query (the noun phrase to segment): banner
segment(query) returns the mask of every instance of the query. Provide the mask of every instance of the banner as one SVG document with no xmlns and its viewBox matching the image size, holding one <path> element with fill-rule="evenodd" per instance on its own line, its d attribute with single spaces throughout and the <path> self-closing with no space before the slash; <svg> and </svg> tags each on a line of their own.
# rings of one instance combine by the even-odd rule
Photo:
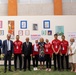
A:
<svg viewBox="0 0 76 75">
<path fill-rule="evenodd" d="M 76 43 L 76 32 L 68 32 L 68 36 L 69 42 L 71 38 L 74 38 Z"/>
<path fill-rule="evenodd" d="M 41 36 L 42 35 L 31 35 L 31 40 L 39 40 Z"/>
</svg>

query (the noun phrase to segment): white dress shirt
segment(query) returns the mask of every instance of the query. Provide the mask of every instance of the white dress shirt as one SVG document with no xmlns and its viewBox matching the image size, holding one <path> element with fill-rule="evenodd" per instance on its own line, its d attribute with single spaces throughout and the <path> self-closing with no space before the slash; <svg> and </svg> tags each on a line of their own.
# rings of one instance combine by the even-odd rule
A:
<svg viewBox="0 0 76 75">
<path fill-rule="evenodd" d="M 7 50 L 10 51 L 11 49 L 11 44 L 10 40 L 7 40 Z"/>
</svg>

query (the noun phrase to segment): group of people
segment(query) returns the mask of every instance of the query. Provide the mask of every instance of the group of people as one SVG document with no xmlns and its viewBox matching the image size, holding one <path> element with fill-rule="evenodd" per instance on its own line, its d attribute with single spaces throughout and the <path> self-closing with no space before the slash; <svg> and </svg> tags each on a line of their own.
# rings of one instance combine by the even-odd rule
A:
<svg viewBox="0 0 76 75">
<path fill-rule="evenodd" d="M 27 36 L 25 40 L 27 40 L 23 43 L 21 42 L 19 38 L 20 38 L 19 35 L 16 35 L 16 41 L 12 42 L 14 41 L 10 40 L 11 36 L 10 34 L 7 34 L 7 39 L 3 41 L 3 45 L 1 39 L 0 41 L 0 50 L 2 47 L 2 50 L 4 58 L 4 73 L 6 73 L 7 69 L 7 59 L 9 62 L 8 66 L 9 65 L 8 69 L 11 73 L 12 72 L 11 67 L 11 58 L 13 55 L 14 59 L 14 68 L 16 72 L 17 68 L 17 64 L 19 63 L 19 69 L 22 70 L 22 68 L 25 72 L 28 66 L 28 70 L 31 71 L 31 58 L 33 62 L 33 69 L 34 71 L 38 70 L 38 65 L 39 63 L 37 62 L 40 62 L 40 70 L 43 69 L 44 69 L 44 65 L 46 65 L 46 72 L 47 71 L 51 71 L 52 59 L 53 57 L 54 63 L 53 61 L 54 65 L 54 70 L 56 70 L 60 71 L 65 69 L 66 68 L 66 70 L 69 70 L 69 62 L 71 66 L 71 71 L 72 71 L 76 72 L 76 58 L 75 60 L 76 54 L 76 44 L 74 39 L 72 38 L 70 39 L 70 43 L 67 43 L 69 42 L 65 40 L 65 36 L 63 34 L 61 37 L 62 40 L 61 41 L 58 39 L 58 35 L 56 34 L 54 34 L 54 40 L 51 41 L 53 42 L 49 42 L 48 38 L 47 40 L 46 38 L 45 43 L 43 38 L 40 38 L 39 42 L 38 40 L 35 40 L 35 44 L 32 44 L 32 42 L 30 42 L 28 37 Z M 24 60 L 24 64 L 22 62 L 22 56 Z M 17 58 L 19 58 L 19 62 L 18 63 Z M 22 65 L 23 64 L 23 68 Z M 45 63 L 46 61 L 46 64 Z M 66 63 L 66 66 L 65 65 Z"/>
</svg>

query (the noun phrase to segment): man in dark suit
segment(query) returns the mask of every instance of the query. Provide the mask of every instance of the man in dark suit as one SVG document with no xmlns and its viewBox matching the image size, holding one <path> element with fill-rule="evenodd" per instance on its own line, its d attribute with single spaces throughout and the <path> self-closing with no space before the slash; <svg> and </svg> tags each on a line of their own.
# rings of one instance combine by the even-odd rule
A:
<svg viewBox="0 0 76 75">
<path fill-rule="evenodd" d="M 0 61 L 1 59 L 1 52 L 2 44 L 2 40 L 0 40 Z"/>
<path fill-rule="evenodd" d="M 27 36 L 26 40 L 27 41 L 23 43 L 22 52 L 23 53 L 22 56 L 24 56 L 24 71 L 26 71 L 26 70 L 27 60 L 28 62 L 28 70 L 31 71 L 30 66 L 30 62 L 32 54 L 32 44 L 33 43 L 29 42 L 29 38 Z"/>
<path fill-rule="evenodd" d="M 11 72 L 12 72 L 11 67 L 11 58 L 13 54 L 13 43 L 10 39 L 11 35 L 9 34 L 7 34 L 7 39 L 3 41 L 3 49 L 4 61 L 4 73 L 6 73 L 7 67 L 7 59 L 9 62 L 9 69 L 7 69 Z"/>
</svg>

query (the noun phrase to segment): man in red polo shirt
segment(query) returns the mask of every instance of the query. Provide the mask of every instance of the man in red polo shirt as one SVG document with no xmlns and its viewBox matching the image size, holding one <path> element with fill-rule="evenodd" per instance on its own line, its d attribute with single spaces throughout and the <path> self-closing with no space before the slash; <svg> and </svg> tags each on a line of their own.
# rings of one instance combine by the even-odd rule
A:
<svg viewBox="0 0 76 75">
<path fill-rule="evenodd" d="M 15 72 L 17 69 L 17 62 L 18 64 L 17 60 L 17 56 L 19 59 L 19 67 L 21 71 L 22 69 L 22 43 L 19 39 L 19 35 L 16 35 L 16 41 L 14 43 L 14 62 Z"/>
<path fill-rule="evenodd" d="M 57 69 L 56 64 L 58 67 L 59 72 L 60 70 L 60 45 L 61 43 L 59 39 L 58 41 L 58 35 L 56 34 L 54 34 L 54 38 L 55 38 L 52 42 L 52 48 L 54 55 L 53 53 L 54 63 L 54 70 L 56 70 Z M 56 62 L 57 59 L 57 64 Z"/>
<path fill-rule="evenodd" d="M 46 39 L 46 43 L 44 47 L 45 56 L 46 64 L 46 71 L 51 71 L 51 60 L 53 51 L 52 50 L 52 44 L 48 41 L 50 40 Z"/>
<path fill-rule="evenodd" d="M 64 60 L 65 58 L 66 66 L 67 71 L 68 69 L 69 60 L 68 55 L 68 41 L 65 40 L 65 36 L 63 34 L 62 36 L 61 39 L 62 37 L 61 46 L 61 52 L 60 50 L 61 56 L 61 67 L 63 71 L 64 69 Z"/>
</svg>

